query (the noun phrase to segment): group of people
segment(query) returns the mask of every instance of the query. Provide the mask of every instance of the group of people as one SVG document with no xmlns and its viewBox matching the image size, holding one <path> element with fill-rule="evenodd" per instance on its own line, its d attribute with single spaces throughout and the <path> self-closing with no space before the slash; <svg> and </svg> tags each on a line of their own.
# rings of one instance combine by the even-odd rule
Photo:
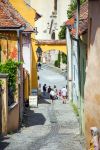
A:
<svg viewBox="0 0 100 150">
<path fill-rule="evenodd" d="M 55 84 L 53 88 L 51 88 L 51 86 L 48 87 L 48 89 L 45 83 L 43 86 L 43 96 L 46 96 L 47 92 L 49 96 L 49 97 L 52 101 L 52 104 L 54 100 L 59 98 L 59 96 L 62 100 L 63 104 L 67 103 L 66 102 L 67 96 L 67 85 L 66 88 L 64 86 L 61 90 L 57 90 L 57 88 Z"/>
</svg>

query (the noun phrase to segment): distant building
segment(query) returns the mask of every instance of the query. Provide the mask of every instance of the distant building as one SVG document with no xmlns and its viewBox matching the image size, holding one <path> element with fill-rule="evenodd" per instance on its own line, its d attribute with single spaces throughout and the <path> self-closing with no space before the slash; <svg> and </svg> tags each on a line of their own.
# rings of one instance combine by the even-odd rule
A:
<svg viewBox="0 0 100 150">
<path fill-rule="evenodd" d="M 30 0 L 30 4 L 33 8 L 35 8 L 37 12 L 39 12 L 40 15 L 41 13 L 41 18 L 36 22 L 35 27 L 37 27 L 38 34 L 36 35 L 36 39 L 43 39 L 47 40 L 54 39 L 52 40 L 58 39 L 58 34 L 60 30 L 60 26 L 62 26 L 64 22 L 67 18 L 67 10 L 71 0 L 62 0 L 64 1 L 60 0 Z M 29 1 L 29 0 L 25 0 L 28 1 Z"/>
</svg>

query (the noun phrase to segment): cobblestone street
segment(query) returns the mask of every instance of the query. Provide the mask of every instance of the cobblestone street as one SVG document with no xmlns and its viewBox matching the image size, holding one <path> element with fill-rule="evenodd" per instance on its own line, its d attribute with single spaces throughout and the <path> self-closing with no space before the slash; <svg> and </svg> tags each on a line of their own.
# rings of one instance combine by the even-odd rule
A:
<svg viewBox="0 0 100 150">
<path fill-rule="evenodd" d="M 74 113 L 70 104 L 71 103 L 63 104 L 62 104 L 61 100 L 57 100 L 53 103 L 55 104 L 51 104 L 50 100 L 42 100 L 40 104 L 39 103 L 38 108 L 32 108 L 29 110 L 27 110 L 27 112 L 25 115 L 25 119 L 23 127 L 18 133 L 8 135 L 8 136 L 4 138 L 0 144 L 0 150 L 4 150 L 2 149 L 9 150 L 83 150 L 80 143 L 81 143 L 81 138 L 79 134 L 79 127 L 77 119 Z"/>
</svg>

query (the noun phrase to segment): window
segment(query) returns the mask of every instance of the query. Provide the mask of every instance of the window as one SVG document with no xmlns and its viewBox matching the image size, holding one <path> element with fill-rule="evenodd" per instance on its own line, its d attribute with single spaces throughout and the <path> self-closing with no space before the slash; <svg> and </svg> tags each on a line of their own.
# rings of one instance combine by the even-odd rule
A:
<svg viewBox="0 0 100 150">
<path fill-rule="evenodd" d="M 57 11 L 57 0 L 54 0 L 54 11 Z"/>
</svg>

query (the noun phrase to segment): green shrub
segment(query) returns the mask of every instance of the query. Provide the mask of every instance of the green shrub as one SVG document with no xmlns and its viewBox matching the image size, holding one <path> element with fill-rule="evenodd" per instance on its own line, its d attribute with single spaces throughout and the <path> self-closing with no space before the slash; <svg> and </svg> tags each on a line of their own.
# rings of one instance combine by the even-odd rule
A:
<svg viewBox="0 0 100 150">
<path fill-rule="evenodd" d="M 17 70 L 21 63 L 22 62 L 18 62 L 11 60 L 13 59 L 11 59 L 7 60 L 4 64 L 2 63 L 0 63 L 0 72 L 3 73 L 7 73 L 8 75 L 8 105 L 11 105 L 14 101 L 14 95 L 16 91 L 16 80 Z"/>
<path fill-rule="evenodd" d="M 8 87 L 14 88 L 13 89 L 15 92 L 16 88 L 16 78 L 17 70 L 19 66 L 21 63 L 20 62 L 16 62 L 10 59 L 8 60 L 3 64 L 4 63 L 0 63 L 0 72 L 3 73 L 7 73 L 8 75 Z"/>
<path fill-rule="evenodd" d="M 56 67 L 59 67 L 59 61 L 57 59 L 54 63 L 55 68 Z"/>
<path fill-rule="evenodd" d="M 77 117 L 78 115 L 79 117 L 79 114 L 77 106 L 72 102 L 71 102 L 73 109 Z"/>
<path fill-rule="evenodd" d="M 63 53 L 62 54 L 62 63 L 67 64 L 67 55 Z"/>
<path fill-rule="evenodd" d="M 59 39 L 66 39 L 66 25 L 65 25 L 61 26 L 61 27 L 60 31 L 58 35 Z"/>
</svg>

